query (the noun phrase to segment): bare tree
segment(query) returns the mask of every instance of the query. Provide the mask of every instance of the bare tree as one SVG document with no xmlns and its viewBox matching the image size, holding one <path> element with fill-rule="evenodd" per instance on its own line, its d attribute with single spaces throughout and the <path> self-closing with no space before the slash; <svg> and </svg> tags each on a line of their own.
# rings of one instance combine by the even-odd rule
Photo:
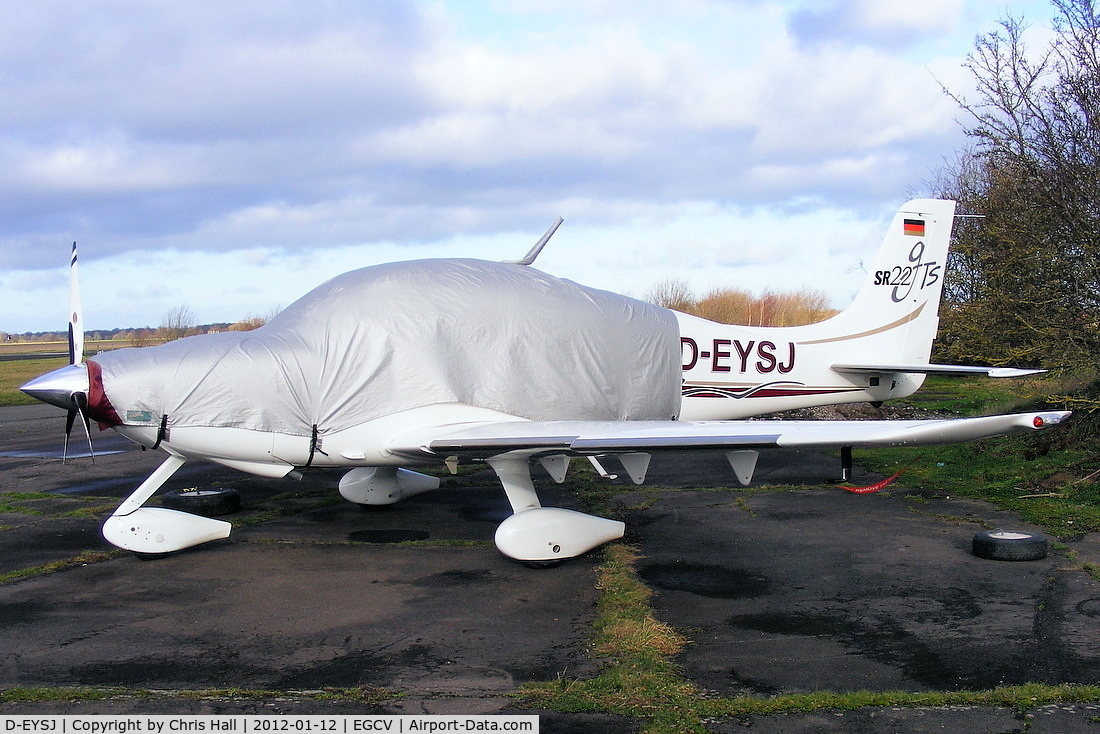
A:
<svg viewBox="0 0 1100 734">
<path fill-rule="evenodd" d="M 670 279 L 661 282 L 649 289 L 642 300 L 667 308 L 683 312 L 693 312 L 696 300 L 692 290 L 685 281 Z"/>
<path fill-rule="evenodd" d="M 171 309 L 165 317 L 158 331 L 158 337 L 170 341 L 185 337 L 196 333 L 196 317 L 189 307 L 182 304 Z"/>
<path fill-rule="evenodd" d="M 1000 22 L 1000 29 L 978 38 L 966 64 L 975 82 L 976 97 L 969 99 L 950 93 L 971 120 L 965 130 L 975 144 L 942 172 L 935 193 L 959 199 L 961 211 L 986 215 L 980 222 L 958 222 L 945 295 L 949 306 L 944 317 L 942 344 L 957 358 L 972 358 L 983 352 L 997 362 L 1009 361 L 1070 370 L 1094 369 L 1100 353 L 1100 21 L 1094 0 L 1053 0 L 1055 35 L 1047 47 L 1037 52 L 1026 47 L 1024 20 L 1010 16 Z"/>
</svg>

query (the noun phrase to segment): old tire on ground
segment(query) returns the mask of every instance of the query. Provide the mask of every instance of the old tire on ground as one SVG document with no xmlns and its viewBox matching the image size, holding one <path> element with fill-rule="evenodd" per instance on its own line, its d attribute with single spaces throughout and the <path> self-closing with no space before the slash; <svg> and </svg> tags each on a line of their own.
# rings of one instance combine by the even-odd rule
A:
<svg viewBox="0 0 1100 734">
<path fill-rule="evenodd" d="M 211 488 L 204 489 L 170 490 L 164 493 L 161 497 L 162 505 L 167 508 L 208 517 L 212 517 L 234 513 L 240 509 L 241 503 L 238 490 L 230 488 Z"/>
<path fill-rule="evenodd" d="M 989 560 L 1012 561 L 1029 561 L 1044 558 L 1048 551 L 1048 541 L 1042 534 L 1018 531 L 993 530 L 995 531 L 982 531 L 973 536 L 972 551 L 975 556 Z"/>
</svg>

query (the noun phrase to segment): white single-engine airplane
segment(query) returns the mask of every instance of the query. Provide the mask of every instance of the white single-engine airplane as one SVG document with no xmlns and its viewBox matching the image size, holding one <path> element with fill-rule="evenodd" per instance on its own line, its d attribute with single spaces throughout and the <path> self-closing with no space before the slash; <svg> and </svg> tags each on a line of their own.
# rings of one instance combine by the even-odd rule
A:
<svg viewBox="0 0 1100 734">
<path fill-rule="evenodd" d="M 517 561 L 546 562 L 574 557 L 624 534 L 624 523 L 540 504 L 531 477 L 531 462 L 538 459 L 556 481 L 563 481 L 570 457 L 616 456 L 635 483 L 643 482 L 652 452 L 677 449 L 722 449 L 741 483 L 750 482 L 759 449 L 771 447 L 840 448 L 961 442 L 1058 424 L 1068 412 L 1047 412 L 947 420 L 887 421 L 749 421 L 737 419 L 786 409 L 856 401 L 878 402 L 913 394 L 928 373 L 1026 374 L 1021 370 L 929 364 L 955 204 L 945 200 L 913 200 L 897 212 L 868 278 L 849 308 L 820 324 L 782 328 L 727 326 L 556 278 L 529 267 L 560 219 L 522 260 L 503 263 L 454 258 L 396 263 L 350 271 L 313 290 L 256 331 L 200 335 L 154 347 L 110 351 L 85 360 L 74 276 L 70 365 L 22 385 L 23 392 L 69 411 L 68 432 L 78 414 L 147 447 L 164 449 L 169 457 L 119 506 L 102 528 L 108 542 L 141 554 L 160 554 L 229 536 L 229 522 L 144 504 L 188 459 L 206 459 L 263 477 L 285 477 L 308 467 L 350 467 L 338 485 L 343 497 L 360 504 L 388 504 L 438 486 L 440 480 L 409 470 L 406 466 L 482 461 L 495 469 L 513 510 L 494 535 L 498 550 Z"/>
</svg>

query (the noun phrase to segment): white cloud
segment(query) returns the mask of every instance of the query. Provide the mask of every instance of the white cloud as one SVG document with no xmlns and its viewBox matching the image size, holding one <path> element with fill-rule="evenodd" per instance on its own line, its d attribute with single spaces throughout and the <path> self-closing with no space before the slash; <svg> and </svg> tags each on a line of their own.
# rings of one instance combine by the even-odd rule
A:
<svg viewBox="0 0 1100 734">
<path fill-rule="evenodd" d="M 610 287 L 641 293 L 688 252 L 684 275 L 735 279 L 735 264 L 756 282 L 769 280 L 766 268 L 807 258 L 782 222 L 825 209 L 862 232 L 892 210 L 963 138 L 935 78 L 956 84 L 974 33 L 992 30 L 1000 10 L 993 0 L 930 0 L 920 6 L 853 0 L 824 5 L 800 0 L 692 0 L 682 3 L 612 0 L 358 1 L 197 3 L 181 6 L 123 0 L 87 5 L 43 0 L 0 7 L 0 86 L 13 103 L 0 105 L 0 264 L 4 293 L 30 293 L 31 283 L 9 273 L 45 273 L 63 265 L 69 242 L 81 240 L 83 264 L 109 263 L 133 300 L 159 316 L 180 296 L 222 312 L 258 295 L 280 266 L 296 269 L 295 284 L 325 273 L 295 258 L 350 267 L 383 253 L 518 257 L 559 212 L 569 220 L 559 239 L 593 238 L 570 252 Z M 0 306 L 0 329 L 44 328 L 39 301 Z M 236 288 L 198 277 L 185 289 L 184 263 L 232 273 L 249 286 Z M 107 321 L 122 326 L 135 312 L 121 298 Z M 590 274 L 548 254 L 560 272 L 588 283 Z M 183 288 L 163 295 L 141 284 L 158 282 Z M 175 252 L 167 261 L 146 255 Z M 818 266 L 848 267 L 833 259 Z"/>
<path fill-rule="evenodd" d="M 204 182 L 195 178 L 186 161 L 158 156 L 156 151 L 143 150 L 144 146 L 133 146 L 122 140 L 109 140 L 103 139 L 82 145 L 70 143 L 50 148 L 21 151 L 11 173 L 11 178 L 27 189 L 46 191 L 92 192 L 151 191 L 175 188 Z"/>
<path fill-rule="evenodd" d="M 919 3 L 884 2 L 880 0 L 835 0 L 830 3 L 815 3 L 792 14 L 790 26 L 793 33 L 801 42 L 813 45 L 820 44 L 850 43 L 887 48 L 917 43 L 930 34 L 950 33 L 960 24 L 966 4 L 966 0 L 929 0 Z"/>
<path fill-rule="evenodd" d="M 891 29 L 920 33 L 951 31 L 961 20 L 966 0 L 925 0 L 920 3 L 891 3 L 878 0 L 855 0 L 851 3 L 853 19 L 857 27 L 870 30 Z"/>
</svg>

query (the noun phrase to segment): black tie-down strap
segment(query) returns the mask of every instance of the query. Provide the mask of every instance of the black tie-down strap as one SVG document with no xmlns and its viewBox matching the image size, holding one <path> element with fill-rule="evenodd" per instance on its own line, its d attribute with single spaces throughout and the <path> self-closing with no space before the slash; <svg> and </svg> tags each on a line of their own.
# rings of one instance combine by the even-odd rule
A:
<svg viewBox="0 0 1100 734">
<path fill-rule="evenodd" d="M 158 430 L 155 442 L 151 448 L 154 450 L 158 449 L 162 441 L 163 440 L 168 437 L 167 425 L 168 421 L 168 414 L 163 414 Z"/>
<path fill-rule="evenodd" d="M 308 468 L 311 466 L 316 454 L 319 453 L 324 456 L 329 456 L 321 449 L 322 442 L 319 436 L 318 428 L 317 424 L 313 424 L 309 452 L 309 457 L 304 467 Z"/>
</svg>

